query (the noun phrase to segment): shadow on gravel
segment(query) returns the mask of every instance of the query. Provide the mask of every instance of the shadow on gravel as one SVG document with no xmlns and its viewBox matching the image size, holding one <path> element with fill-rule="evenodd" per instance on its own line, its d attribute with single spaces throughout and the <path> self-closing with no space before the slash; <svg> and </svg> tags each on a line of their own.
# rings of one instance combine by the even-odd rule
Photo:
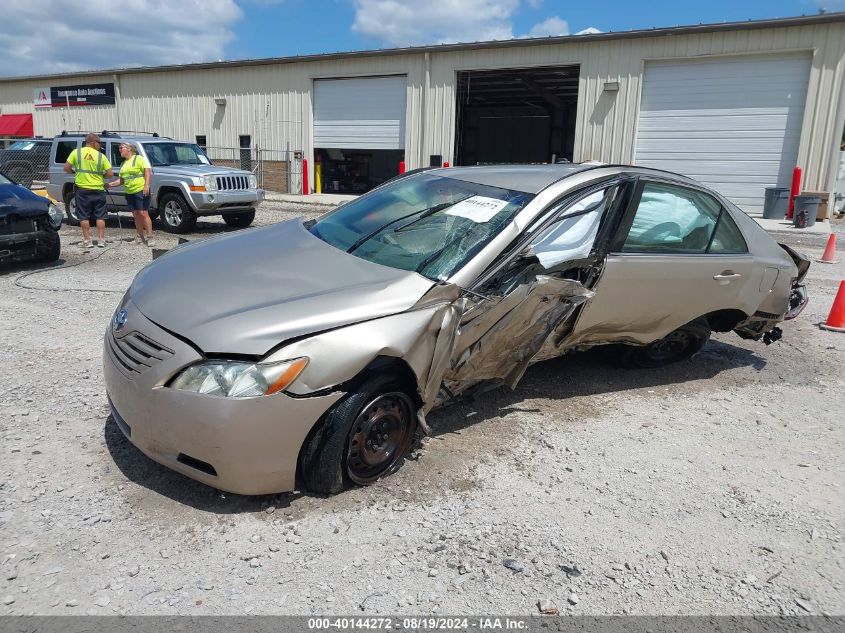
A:
<svg viewBox="0 0 845 633">
<path fill-rule="evenodd" d="M 711 340 L 703 350 L 692 359 L 659 369 L 626 369 L 614 364 L 612 348 L 597 348 L 581 353 L 574 353 L 531 366 L 516 390 L 511 391 L 504 387 L 480 394 L 472 399 L 463 400 L 432 413 L 429 418 L 434 436 L 455 432 L 489 418 L 500 417 L 516 411 L 540 411 L 519 405 L 532 398 L 545 398 L 553 400 L 566 400 L 573 397 L 597 395 L 646 388 L 659 387 L 699 380 L 710 380 L 725 371 L 741 368 L 750 368 L 759 373 L 768 362 L 753 351 L 723 342 Z M 477 415 L 451 414 L 457 405 L 477 411 Z"/>
<path fill-rule="evenodd" d="M 104 437 L 106 445 L 115 464 L 127 479 L 156 493 L 199 510 L 221 514 L 235 514 L 259 512 L 270 506 L 283 510 L 302 495 L 298 493 L 285 493 L 272 495 L 244 496 L 220 491 L 193 480 L 161 465 L 146 456 L 129 441 L 119 429 L 110 415 L 104 423 Z"/>
<path fill-rule="evenodd" d="M 0 264 L 0 278 L 17 274 L 22 274 L 60 267 L 67 263 L 65 259 L 61 257 L 57 260 L 52 262 L 42 262 L 34 261 L 7 263 Z"/>
</svg>

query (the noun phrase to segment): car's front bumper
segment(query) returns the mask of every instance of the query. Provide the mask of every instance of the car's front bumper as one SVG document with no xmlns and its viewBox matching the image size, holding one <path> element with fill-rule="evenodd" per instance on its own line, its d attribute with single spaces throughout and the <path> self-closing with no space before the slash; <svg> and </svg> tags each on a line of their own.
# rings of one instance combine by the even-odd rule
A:
<svg viewBox="0 0 845 633">
<path fill-rule="evenodd" d="M 57 231 L 45 230 L 31 232 L 0 235 L 0 263 L 6 263 L 26 261 L 43 257 L 49 253 L 60 238 Z"/>
<path fill-rule="evenodd" d="M 235 213 L 252 209 L 264 200 L 265 194 L 263 189 L 249 190 L 190 192 L 190 202 L 198 214 Z"/>
<path fill-rule="evenodd" d="M 126 302 L 127 320 L 119 332 L 107 331 L 104 343 L 104 372 L 107 391 L 115 421 L 131 442 L 152 459 L 192 478 L 219 489 L 241 494 L 266 494 L 293 490 L 299 451 L 308 433 L 324 412 L 343 395 L 339 392 L 315 397 L 295 398 L 282 393 L 257 398 L 237 399 L 203 395 L 171 389 L 163 386 L 186 365 L 201 360 L 200 353 L 183 341 L 174 337 L 145 318 L 131 302 Z M 162 358 L 146 358 L 138 351 L 155 353 Z"/>
</svg>

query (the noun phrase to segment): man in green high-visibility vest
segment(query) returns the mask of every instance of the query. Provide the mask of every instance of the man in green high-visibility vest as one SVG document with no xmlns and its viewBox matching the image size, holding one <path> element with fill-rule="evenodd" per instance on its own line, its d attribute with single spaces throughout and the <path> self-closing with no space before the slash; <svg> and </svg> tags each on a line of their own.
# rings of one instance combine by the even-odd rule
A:
<svg viewBox="0 0 845 633">
<path fill-rule="evenodd" d="M 82 249 L 92 248 L 90 237 L 90 221 L 96 222 L 97 236 L 96 246 L 105 248 L 105 220 L 107 213 L 106 205 L 105 178 L 113 177 L 112 166 L 107 158 L 100 150 L 102 146 L 98 135 L 90 133 L 85 136 L 85 146 L 72 151 L 64 165 L 64 172 L 74 174 L 76 191 L 75 195 L 76 213 L 80 220 L 83 236 Z"/>
</svg>

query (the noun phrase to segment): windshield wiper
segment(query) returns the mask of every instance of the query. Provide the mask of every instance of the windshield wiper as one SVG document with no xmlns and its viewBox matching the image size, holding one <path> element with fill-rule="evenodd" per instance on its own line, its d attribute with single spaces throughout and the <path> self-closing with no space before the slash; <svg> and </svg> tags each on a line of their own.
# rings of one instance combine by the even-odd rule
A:
<svg viewBox="0 0 845 633">
<path fill-rule="evenodd" d="M 416 211 L 393 220 L 360 238 L 347 249 L 346 253 L 352 253 L 363 244 L 383 231 L 397 223 L 412 217 L 420 215 L 409 222 L 396 229 L 396 232 L 402 230 L 415 223 L 440 211 L 455 205 L 471 197 L 476 194 L 472 194 L 454 201 L 443 203 L 418 211 Z"/>
</svg>

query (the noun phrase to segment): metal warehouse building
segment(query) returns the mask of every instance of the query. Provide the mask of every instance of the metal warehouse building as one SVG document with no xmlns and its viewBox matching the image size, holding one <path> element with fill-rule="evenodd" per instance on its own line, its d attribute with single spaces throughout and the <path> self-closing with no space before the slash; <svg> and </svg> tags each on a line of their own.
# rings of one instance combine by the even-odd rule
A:
<svg viewBox="0 0 845 633">
<path fill-rule="evenodd" d="M 250 159 L 256 146 L 293 172 L 298 158 L 306 158 L 310 190 L 352 193 L 366 190 L 397 173 L 401 159 L 408 170 L 442 161 L 457 165 L 510 162 L 595 161 L 639 164 L 682 172 L 716 188 L 751 213 L 760 211 L 765 186 L 789 186 L 794 165 L 803 167 L 803 190 L 831 192 L 845 118 L 845 12 L 795 18 L 545 38 L 132 69 L 0 80 L 0 126 L 7 115 L 31 115 L 36 135 L 50 136 L 65 130 L 148 130 L 208 147 L 231 147 Z M 303 187 L 290 179 L 271 188 Z"/>
</svg>

